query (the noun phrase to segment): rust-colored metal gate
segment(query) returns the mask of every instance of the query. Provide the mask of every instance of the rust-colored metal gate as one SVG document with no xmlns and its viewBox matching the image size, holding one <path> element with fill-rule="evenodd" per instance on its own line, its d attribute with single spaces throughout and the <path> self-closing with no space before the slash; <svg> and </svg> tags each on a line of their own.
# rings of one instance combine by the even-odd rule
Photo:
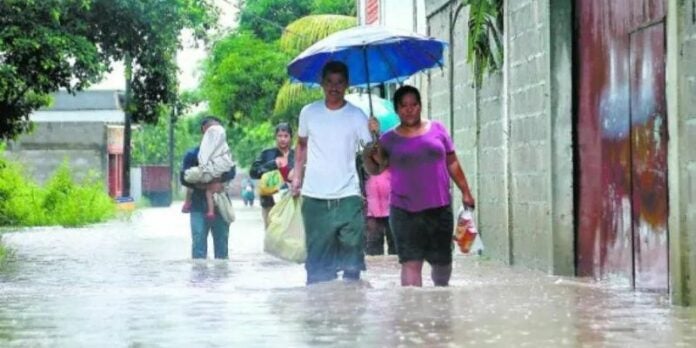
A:
<svg viewBox="0 0 696 348">
<path fill-rule="evenodd" d="M 578 53 L 577 80 L 577 135 L 579 154 L 579 178 L 577 256 L 578 275 L 608 278 L 626 279 L 631 286 L 642 289 L 666 290 L 668 286 L 667 134 L 665 96 L 665 0 L 576 0 L 576 32 Z"/>
</svg>

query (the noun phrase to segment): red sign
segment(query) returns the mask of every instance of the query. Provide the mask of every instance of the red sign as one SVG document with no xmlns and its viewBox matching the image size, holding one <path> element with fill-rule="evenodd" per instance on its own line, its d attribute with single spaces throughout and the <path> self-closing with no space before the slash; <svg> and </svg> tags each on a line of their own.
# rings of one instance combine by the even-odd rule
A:
<svg viewBox="0 0 696 348">
<path fill-rule="evenodd" d="M 379 21 L 379 0 L 367 0 L 365 15 L 366 20 L 366 24 L 370 24 L 375 23 Z"/>
</svg>

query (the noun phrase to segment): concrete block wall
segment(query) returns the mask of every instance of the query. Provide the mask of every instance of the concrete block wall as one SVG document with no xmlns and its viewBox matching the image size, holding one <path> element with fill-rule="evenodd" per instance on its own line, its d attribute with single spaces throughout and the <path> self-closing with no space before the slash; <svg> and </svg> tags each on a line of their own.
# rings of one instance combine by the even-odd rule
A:
<svg viewBox="0 0 696 348">
<path fill-rule="evenodd" d="M 106 125 L 101 122 L 88 123 L 64 122 L 62 123 L 35 123 L 35 128 L 32 133 L 23 135 L 16 141 L 10 144 L 8 155 L 23 164 L 34 180 L 41 184 L 45 183 L 65 160 L 69 165 L 76 180 L 81 180 L 87 176 L 90 171 L 94 172 L 102 178 L 106 178 Z"/>
<path fill-rule="evenodd" d="M 428 106 L 426 110 L 423 110 L 423 116 L 442 122 L 445 126 L 449 128 L 450 103 L 449 102 L 449 81 L 450 67 L 445 56 L 445 63 L 442 69 L 433 69 L 428 73 L 429 81 L 428 95 L 422 95 L 422 99 L 428 99 Z M 433 16 L 429 23 L 429 35 L 444 40 L 448 40 L 449 34 L 449 17 L 444 14 Z"/>
<path fill-rule="evenodd" d="M 509 213 L 508 157 L 508 133 L 506 116 L 503 109 L 503 73 L 497 73 L 484 79 L 477 96 L 478 141 L 475 145 L 477 156 L 476 177 L 470 176 L 469 180 L 475 182 L 477 188 L 475 192 L 478 208 L 478 220 L 487 254 L 496 259 L 511 262 Z"/>
<path fill-rule="evenodd" d="M 513 262 L 538 269 L 551 270 L 549 255 L 552 249 L 552 195 L 551 178 L 552 172 L 549 86 L 550 82 L 549 13 L 547 4 L 541 0 L 517 0 L 508 2 L 505 11 L 508 18 L 506 31 L 508 43 L 507 61 L 509 65 L 508 90 L 510 181 L 512 258 Z"/>
<path fill-rule="evenodd" d="M 450 132 L 452 136 L 460 163 L 465 171 L 472 192 L 477 198 L 477 180 L 478 166 L 476 146 L 478 141 L 477 131 L 478 127 L 477 120 L 477 105 L 478 101 L 476 91 L 473 87 L 473 74 L 467 62 L 467 52 L 468 30 L 467 25 L 468 7 L 460 7 L 457 19 L 453 18 L 453 29 L 450 47 L 453 61 L 449 64 L 455 69 L 452 73 L 453 82 L 452 89 L 453 94 L 452 98 L 453 110 L 450 121 Z M 453 185 L 453 197 L 457 210 L 461 205 L 461 196 L 459 190 Z"/>
<path fill-rule="evenodd" d="M 693 149 L 696 136 L 696 0 L 668 0 L 667 35 L 667 74 L 668 124 L 670 137 L 668 153 L 669 190 L 670 208 L 670 266 L 672 299 L 675 304 L 696 306 L 696 157 Z"/>
<path fill-rule="evenodd" d="M 556 38 L 551 30 L 551 12 L 548 0 L 515 0 L 505 2 L 505 71 L 485 78 L 479 89 L 474 88 L 472 71 L 466 60 L 468 7 L 460 8 L 460 1 L 450 1 L 448 5 L 429 6 L 428 23 L 431 35 L 449 40 L 452 57 L 446 63 L 446 69 L 454 69 L 450 74 L 431 73 L 429 98 L 434 106 L 452 100 L 450 113 L 432 112 L 432 118 L 451 123 L 458 154 L 478 202 L 477 216 L 488 256 L 504 261 L 559 274 L 574 275 L 572 169 L 572 102 L 570 85 L 564 87 L 559 81 L 570 83 L 571 71 L 569 51 L 552 51 L 551 40 Z M 558 94 L 557 87 L 567 88 L 567 103 L 552 103 L 552 95 Z M 564 32 L 567 50 L 572 47 L 572 32 Z M 568 10 L 566 24 L 571 31 L 572 19 Z M 571 0 L 560 0 L 571 9 Z"/>
<path fill-rule="evenodd" d="M 441 109 L 429 113 L 430 117 L 444 123 L 452 135 L 460 162 L 465 172 L 478 206 L 477 212 L 478 224 L 487 249 L 487 254 L 497 259 L 507 261 L 509 256 L 506 154 L 505 146 L 507 139 L 504 127 L 502 107 L 502 74 L 485 77 L 481 88 L 477 90 L 474 85 L 474 75 L 467 61 L 468 21 L 469 7 L 460 7 L 459 2 L 452 2 L 447 6 L 439 5 L 436 12 L 431 13 L 429 23 L 430 35 L 447 40 L 449 44 L 444 72 L 436 70 L 430 73 L 429 98 L 433 106 Z M 453 186 L 453 197 L 456 210 L 460 207 L 461 196 L 457 189 Z M 450 111 L 450 96 L 452 105 Z"/>
</svg>

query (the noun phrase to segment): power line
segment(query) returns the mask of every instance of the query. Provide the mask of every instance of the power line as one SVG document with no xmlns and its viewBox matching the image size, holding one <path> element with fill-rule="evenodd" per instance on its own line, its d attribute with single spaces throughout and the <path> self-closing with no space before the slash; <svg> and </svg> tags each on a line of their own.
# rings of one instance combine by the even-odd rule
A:
<svg viewBox="0 0 696 348">
<path fill-rule="evenodd" d="M 246 13 L 246 15 L 249 15 L 255 18 L 273 26 L 280 30 L 284 33 L 290 33 L 290 34 L 302 37 L 306 37 L 306 35 L 288 30 L 287 27 L 282 25 L 277 22 L 271 20 L 251 13 Z M 240 12 L 242 12 L 242 8 L 237 3 L 233 3 L 228 0 L 220 0 L 235 8 Z"/>
</svg>

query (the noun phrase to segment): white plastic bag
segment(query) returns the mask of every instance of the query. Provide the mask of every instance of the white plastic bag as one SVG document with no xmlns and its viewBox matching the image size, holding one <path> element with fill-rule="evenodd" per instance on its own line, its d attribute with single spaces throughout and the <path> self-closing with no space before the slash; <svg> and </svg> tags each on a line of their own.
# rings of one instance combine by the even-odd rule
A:
<svg viewBox="0 0 696 348">
<path fill-rule="evenodd" d="M 294 197 L 287 191 L 269 212 L 269 224 L 265 234 L 264 243 L 264 251 L 279 258 L 293 262 L 300 263 L 304 262 L 306 258 L 305 233 L 301 213 L 302 197 Z"/>
<path fill-rule="evenodd" d="M 467 254 L 473 254 L 477 253 L 480 254 L 483 249 L 483 244 L 480 239 L 474 218 L 474 213 L 473 209 L 466 207 L 461 207 L 457 215 L 457 222 L 454 233 L 454 238 L 461 252 Z"/>
</svg>

